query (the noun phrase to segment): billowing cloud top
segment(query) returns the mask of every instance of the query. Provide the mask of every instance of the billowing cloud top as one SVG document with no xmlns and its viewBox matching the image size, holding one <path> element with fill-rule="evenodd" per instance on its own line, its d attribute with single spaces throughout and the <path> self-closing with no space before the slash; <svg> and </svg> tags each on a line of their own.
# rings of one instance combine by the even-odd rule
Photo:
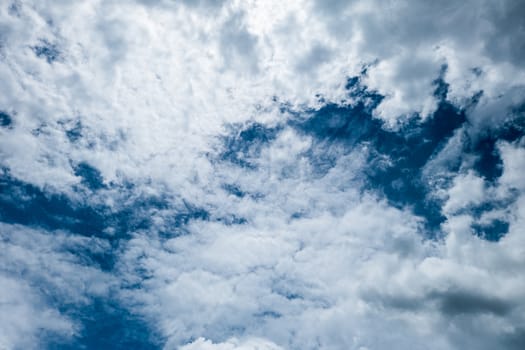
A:
<svg viewBox="0 0 525 350">
<path fill-rule="evenodd" d="M 525 349 L 525 29 L 525 2 L 508 0 L 474 1 L 284 1 L 144 0 L 75 2 L 14 0 L 0 3 L 0 349 L 370 349 Z"/>
</svg>

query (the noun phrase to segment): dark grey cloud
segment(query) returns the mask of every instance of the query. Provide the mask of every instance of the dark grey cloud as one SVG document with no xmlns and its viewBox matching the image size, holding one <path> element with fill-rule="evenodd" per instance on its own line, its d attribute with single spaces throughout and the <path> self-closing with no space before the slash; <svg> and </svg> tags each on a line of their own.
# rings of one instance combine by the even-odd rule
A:
<svg viewBox="0 0 525 350">
<path fill-rule="evenodd" d="M 498 316 L 504 316 L 512 310 L 513 305 L 508 301 L 493 297 L 478 294 L 474 291 L 447 291 L 445 292 L 437 292 L 429 294 L 429 298 L 432 299 L 437 300 L 440 309 L 446 316 L 469 315 L 469 314 L 474 316 L 481 313 L 491 313 Z"/>
</svg>

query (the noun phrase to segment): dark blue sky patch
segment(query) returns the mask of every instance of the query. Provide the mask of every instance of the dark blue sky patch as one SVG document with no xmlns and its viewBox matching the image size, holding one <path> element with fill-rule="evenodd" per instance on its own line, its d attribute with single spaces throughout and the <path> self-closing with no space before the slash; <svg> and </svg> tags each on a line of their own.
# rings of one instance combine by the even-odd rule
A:
<svg viewBox="0 0 525 350">
<path fill-rule="evenodd" d="M 290 219 L 293 220 L 300 219 L 306 217 L 307 214 L 306 211 L 297 211 L 290 215 Z"/>
<path fill-rule="evenodd" d="M 384 100 L 384 96 L 380 95 L 377 91 L 370 90 L 362 83 L 362 79 L 366 76 L 367 72 L 366 66 L 362 71 L 360 76 L 357 76 L 348 78 L 345 87 L 348 97 L 356 100 L 360 103 L 365 107 L 367 112 L 369 113 L 373 110 Z"/>
<path fill-rule="evenodd" d="M 497 242 L 508 232 L 509 228 L 509 223 L 502 220 L 497 219 L 485 224 L 475 223 L 471 226 L 477 236 L 489 241 Z"/>
<path fill-rule="evenodd" d="M 122 208 L 106 218 L 109 227 L 114 228 L 117 236 L 127 238 L 135 232 L 149 229 L 153 224 L 152 218 L 155 213 L 159 211 L 159 208 L 163 208 L 164 203 L 159 204 L 159 198 L 137 198 L 129 201 L 124 201 Z"/>
<path fill-rule="evenodd" d="M 252 192 L 246 191 L 241 188 L 241 186 L 234 184 L 223 184 L 221 187 L 230 195 L 234 196 L 238 198 L 243 198 L 247 197 L 252 199 L 256 201 L 261 199 L 265 197 L 266 196 L 262 193 L 258 192 Z"/>
<path fill-rule="evenodd" d="M 75 308 L 62 310 L 64 313 L 80 323 L 82 328 L 79 335 L 70 342 L 65 342 L 60 339 L 47 338 L 47 349 L 123 349 L 137 349 L 141 350 L 158 349 L 162 348 L 162 340 L 148 325 L 144 320 L 121 307 L 116 300 L 95 298 L 90 305 L 79 309 Z"/>
<path fill-rule="evenodd" d="M 98 237 L 109 241 L 112 248 L 108 251 L 97 252 L 77 247 L 71 248 L 70 252 L 80 257 L 87 265 L 95 265 L 106 271 L 112 269 L 115 262 L 112 249 L 118 245 L 118 240 L 123 238 L 117 234 L 108 236 L 105 231 L 112 215 L 107 208 L 85 206 L 74 203 L 63 194 L 48 193 L 30 184 L 24 183 L 5 174 L 0 177 L 0 221 L 5 223 L 16 224 L 53 231 L 58 230 L 66 231 L 89 237 Z"/>
<path fill-rule="evenodd" d="M 65 230 L 77 233 L 86 236 L 97 236 L 101 235 L 104 228 L 104 216 L 99 210 L 89 207 L 75 206 L 64 194 L 47 193 L 33 185 L 25 183 L 10 176 L 8 172 L 4 172 L 0 177 L 0 220 L 7 223 L 13 223 L 36 227 L 40 227 L 50 230 Z"/>
<path fill-rule="evenodd" d="M 367 113 L 363 104 L 359 104 L 356 106 L 343 106 L 335 104 L 328 104 L 315 111 L 307 111 L 311 116 L 310 118 L 301 120 L 294 120 L 290 121 L 290 125 L 305 134 L 311 135 L 315 136 L 318 140 L 337 142 L 342 142 L 351 146 L 355 145 L 358 142 L 369 138 L 369 133 L 375 129 L 381 127 L 380 122 L 371 118 L 371 115 Z"/>
<path fill-rule="evenodd" d="M 475 67 L 471 69 L 472 73 L 477 77 L 481 76 L 483 74 L 483 70 L 482 69 L 478 67 Z"/>
<path fill-rule="evenodd" d="M 174 217 L 174 224 L 179 227 L 182 226 L 187 225 L 190 221 L 195 220 L 208 220 L 210 217 L 210 213 L 206 209 L 195 206 L 185 201 L 184 202 L 184 208 L 180 209 Z"/>
<path fill-rule="evenodd" d="M 37 57 L 45 59 L 50 64 L 60 59 L 61 58 L 61 54 L 59 50 L 57 45 L 50 42 L 44 39 L 41 39 L 39 44 L 32 47 L 33 51 Z"/>
<path fill-rule="evenodd" d="M 496 146 L 498 138 L 492 135 L 488 134 L 481 137 L 474 142 L 470 151 L 477 156 L 477 158 L 474 164 L 474 169 L 488 181 L 494 181 L 502 175 L 503 169 L 503 163 Z"/>
<path fill-rule="evenodd" d="M 516 200 L 518 196 L 517 193 L 512 193 L 505 199 L 489 199 L 480 204 L 476 205 L 467 206 L 456 212 L 455 215 L 468 215 L 472 217 L 474 221 L 471 226 L 473 233 L 479 237 L 493 242 L 497 242 L 508 233 L 510 225 L 504 218 L 496 218 L 487 222 L 483 217 L 492 213 L 490 212 L 506 212 Z"/>
<path fill-rule="evenodd" d="M 75 166 L 75 175 L 81 177 L 81 184 L 85 186 L 91 190 L 95 191 L 106 187 L 103 182 L 103 178 L 99 170 L 89 164 L 85 162 L 82 162 Z"/>
<path fill-rule="evenodd" d="M 166 221 L 166 233 L 171 236 L 176 235 L 192 220 L 208 220 L 211 216 L 205 209 L 197 207 L 186 202 L 179 209 L 169 197 L 146 196 L 133 196 L 133 187 L 115 187 L 120 193 L 120 207 L 115 209 L 99 205 L 90 205 L 90 193 L 85 193 L 86 200 L 81 203 L 73 201 L 64 194 L 47 192 L 37 187 L 19 180 L 9 175 L 9 170 L 0 175 L 0 221 L 13 224 L 20 224 L 33 227 L 39 227 L 49 230 L 63 230 L 89 237 L 93 236 L 109 240 L 115 249 L 121 240 L 127 240 L 135 231 L 148 230 L 154 228 L 154 215 L 161 215 Z M 84 174 L 89 180 L 89 176 L 95 176 L 95 185 L 100 184 L 100 179 L 91 173 L 92 169 L 87 167 L 89 175 Z M 112 228 L 112 234 L 107 233 L 108 228 Z M 103 265 L 111 265 L 107 260 Z M 94 260 L 100 259 L 93 256 Z"/>
<path fill-rule="evenodd" d="M 222 142 L 224 146 L 224 151 L 219 154 L 220 160 L 227 161 L 244 168 L 252 169 L 256 169 L 256 160 L 260 153 L 263 147 L 267 145 L 276 138 L 280 130 L 280 127 L 267 127 L 258 123 L 250 123 L 246 125 L 233 125 L 229 135 L 223 138 Z"/>
<path fill-rule="evenodd" d="M 222 216 L 217 218 L 216 221 L 217 221 L 229 226 L 232 225 L 242 225 L 248 223 L 248 220 L 242 217 L 239 217 L 235 215 L 231 214 L 231 215 Z"/>
<path fill-rule="evenodd" d="M 240 189 L 240 187 L 234 184 L 223 184 L 222 187 L 226 192 L 230 194 L 239 198 L 243 198 L 246 194 L 245 192 Z"/>
<path fill-rule="evenodd" d="M 502 174 L 503 168 L 503 163 L 497 148 L 497 143 L 501 141 L 513 142 L 525 136 L 525 115 L 520 115 L 511 119 L 500 128 L 487 129 L 469 138 L 469 142 L 465 146 L 465 152 L 470 153 L 476 156 L 476 160 L 473 167 L 476 171 L 488 181 L 493 182 L 499 178 Z"/>
<path fill-rule="evenodd" d="M 380 104 L 384 97 L 374 91 L 372 91 L 362 84 L 362 76 L 349 77 L 345 86 L 348 96 L 353 102 L 350 104 L 343 104 L 327 103 L 320 108 L 315 110 L 307 110 L 303 113 L 296 113 L 285 108 L 294 118 L 288 123 L 294 128 L 307 134 L 316 136 L 319 139 L 326 141 L 341 141 L 352 146 L 361 141 L 372 139 L 375 137 L 375 133 L 382 131 L 382 121 L 372 117 L 373 110 Z M 366 75 L 366 68 L 362 75 Z"/>
<path fill-rule="evenodd" d="M 78 120 L 69 128 L 65 131 L 66 135 L 68 139 L 71 143 L 75 143 L 79 141 L 82 137 L 83 128 L 82 123 Z"/>
<path fill-rule="evenodd" d="M 11 116 L 6 112 L 4 111 L 0 111 L 0 127 L 4 128 L 8 128 L 12 125 L 13 121 Z"/>
<path fill-rule="evenodd" d="M 155 196 L 134 195 L 134 187 L 131 183 L 114 187 L 124 195 L 120 201 L 120 208 L 110 213 L 106 218 L 108 226 L 114 228 L 117 236 L 126 239 L 132 236 L 135 232 L 142 231 L 152 230 L 164 237 L 172 238 L 187 233 L 185 226 L 189 224 L 192 220 L 207 220 L 210 215 L 205 209 L 195 206 L 188 202 L 182 201 L 182 204 L 173 198 L 165 195 Z M 155 222 L 155 218 L 159 218 L 165 223 L 160 225 Z"/>
<path fill-rule="evenodd" d="M 429 160 L 439 152 L 456 130 L 462 126 L 466 119 L 465 114 L 446 101 L 441 101 L 434 115 L 423 121 L 415 118 L 396 132 L 381 132 L 375 142 L 376 148 L 380 154 L 388 156 L 392 162 L 391 167 L 371 169 L 369 180 L 372 186 L 379 187 L 390 201 L 398 205 L 412 207 L 415 214 L 426 218 L 427 229 L 431 232 L 436 232 L 441 224 L 445 219 L 441 212 L 441 208 L 439 204 L 429 199 L 428 192 L 430 190 L 421 177 L 421 170 Z M 452 164 L 459 168 L 459 162 Z"/>
<path fill-rule="evenodd" d="M 128 229 L 126 222 L 119 222 L 125 218 L 104 208 L 84 206 L 73 202 L 64 195 L 46 192 L 32 185 L 11 177 L 8 170 L 4 170 L 0 178 L 0 221 L 53 230 L 61 230 L 88 236 L 102 237 L 107 244 L 97 248 L 95 243 L 86 246 L 75 244 L 63 246 L 63 252 L 72 253 L 80 264 L 96 267 L 104 271 L 112 271 L 115 265 L 121 237 L 117 233 L 112 236 L 105 235 L 104 230 L 112 220 L 124 231 Z M 160 340 L 143 320 L 121 307 L 113 293 L 108 300 L 96 298 L 86 305 L 81 305 L 64 300 L 59 291 L 48 290 L 46 294 L 46 300 L 50 306 L 55 307 L 64 315 L 79 323 L 81 327 L 79 335 L 73 339 L 65 339 L 51 333 L 42 332 L 39 337 L 41 348 L 62 349 L 157 349 L 162 347 Z M 45 286 L 45 282 L 39 283 L 37 279 L 34 284 Z"/>
</svg>

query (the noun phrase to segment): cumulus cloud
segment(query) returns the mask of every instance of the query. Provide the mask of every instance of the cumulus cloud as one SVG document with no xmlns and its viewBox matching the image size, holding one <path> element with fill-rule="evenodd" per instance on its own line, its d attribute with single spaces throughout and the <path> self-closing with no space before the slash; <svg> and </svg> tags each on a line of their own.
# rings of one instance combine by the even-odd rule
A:
<svg viewBox="0 0 525 350">
<path fill-rule="evenodd" d="M 520 59 L 506 59 L 519 55 L 519 48 L 509 44 L 522 42 L 519 31 L 506 24 L 520 21 L 514 1 L 501 1 L 497 7 L 488 2 L 464 3 L 448 2 L 439 4 L 383 1 L 371 2 L 290 3 L 186 2 L 178 4 L 159 1 L 93 3 L 89 4 L 35 4 L 19 1 L 2 8 L 3 21 L 11 29 L 2 32 L 4 90 L 2 108 L 16 115 L 13 131 L 3 137 L 7 163 L 14 173 L 30 182 L 63 188 L 75 182 L 68 160 L 91 162 L 110 182 L 120 176 L 143 177 L 146 172 L 159 179 L 173 168 L 187 169 L 207 144 L 203 136 L 219 132 L 223 123 L 241 121 L 254 117 L 269 118 L 253 107 L 270 104 L 272 96 L 278 96 L 295 105 L 316 105 L 314 95 L 319 94 L 334 102 L 344 98 L 344 75 L 355 75 L 368 65 L 364 83 L 385 97 L 374 113 L 392 126 L 416 113 L 428 118 L 438 107 L 433 84 L 445 64 L 450 97 L 461 105 L 482 90 L 480 106 L 494 104 L 500 112 L 520 101 L 499 96 L 512 96 L 511 91 L 522 85 L 524 74 Z M 92 141 L 72 148 L 59 125 L 74 119 L 82 119 L 83 129 Z M 26 146 L 22 152 L 9 143 L 24 137 Z M 47 176 L 31 177 L 28 164 Z M 43 129 L 51 137 L 35 136 L 35 130 Z M 502 120 L 504 116 L 491 114 L 491 120 Z M 106 159 L 119 158 L 119 167 Z M 180 187 L 182 179 L 172 184 Z"/>
<path fill-rule="evenodd" d="M 36 348 L 50 346 L 57 337 L 89 347 L 88 334 L 103 332 L 89 321 L 110 318 L 117 338 L 127 337 L 152 347 L 192 349 L 405 349 L 522 348 L 524 343 L 524 239 L 525 201 L 523 121 L 525 88 L 523 6 L 517 1 L 278 1 L 168 1 L 158 0 L 70 2 L 17 0 L 0 5 L 0 243 L 2 250 L 0 277 L 0 348 Z"/>
<path fill-rule="evenodd" d="M 46 345 L 46 339 L 61 338 L 65 342 L 81 332 L 82 324 L 71 318 L 71 308 L 89 305 L 92 297 L 107 297 L 110 289 L 115 284 L 111 277 L 95 267 L 85 265 L 87 259 L 96 254 L 103 254 L 108 248 L 107 243 L 99 240 L 67 235 L 61 232 L 44 232 L 17 225 L 9 225 L 1 223 L 0 227 L 1 247 L 2 251 L 0 275 L 1 284 L 0 291 L 0 329 L 0 346 L 7 349 L 30 348 L 39 348 Z"/>
<path fill-rule="evenodd" d="M 411 344 L 436 349 L 460 348 L 470 346 L 489 349 L 510 339 L 521 339 L 522 280 L 512 271 L 523 267 L 519 246 L 509 242 L 523 239 L 515 217 L 507 234 L 498 243 L 490 243 L 474 235 L 470 227 L 472 218 L 467 215 L 451 215 L 444 228 L 446 239 L 440 243 L 425 239 L 421 219 L 408 212 L 395 209 L 376 197 L 358 193 L 359 181 L 351 179 L 367 164 L 349 156 L 348 163 L 343 156 L 324 178 L 318 179 L 306 170 L 282 178 L 283 170 L 290 165 L 259 157 L 259 171 L 243 172 L 249 183 L 273 190 L 254 199 L 247 196 L 229 196 L 227 208 L 244 214 L 250 224 L 236 226 L 197 221 L 188 228 L 192 234 L 169 239 L 159 246 L 157 240 L 143 233 L 129 242 L 132 247 L 121 261 L 125 266 L 139 258 L 149 277 L 142 289 L 126 293 L 126 299 L 149 317 L 168 335 L 167 348 L 175 347 L 191 337 L 197 326 L 200 336 L 222 342 L 233 332 L 239 336 L 264 337 L 285 348 L 405 348 Z M 444 208 L 468 208 L 472 201 L 464 199 L 463 186 L 472 187 L 471 182 L 484 184 L 478 177 L 470 173 L 457 177 L 449 191 L 450 198 Z M 293 168 L 299 168 L 304 160 L 299 156 L 286 158 Z M 518 200 L 513 206 L 514 215 L 524 216 Z M 390 331 L 378 338 L 377 334 L 386 328 Z M 428 345 L 429 335 L 436 340 Z M 482 193 L 474 201 L 484 200 Z M 487 333 L 480 332 L 487 327 L 492 330 Z M 353 182 L 350 188 L 339 187 Z M 215 173 L 221 174 L 222 163 Z"/>
<path fill-rule="evenodd" d="M 226 342 L 217 344 L 203 338 L 200 338 L 190 344 L 181 347 L 181 349 L 186 350 L 196 349 L 211 350 L 232 350 L 236 349 L 243 350 L 259 349 L 264 350 L 277 350 L 281 348 L 270 342 L 260 339 L 249 340 L 241 343 L 238 339 L 234 338 Z"/>
</svg>

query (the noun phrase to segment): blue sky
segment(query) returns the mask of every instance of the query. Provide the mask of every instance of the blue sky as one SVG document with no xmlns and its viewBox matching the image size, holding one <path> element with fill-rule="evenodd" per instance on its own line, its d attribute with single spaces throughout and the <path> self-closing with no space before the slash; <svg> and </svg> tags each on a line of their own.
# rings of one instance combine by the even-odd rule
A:
<svg viewBox="0 0 525 350">
<path fill-rule="evenodd" d="M 520 1 L 287 1 L 140 0 L 75 2 L 14 0 L 0 5 L 0 349 L 180 349 L 184 350 L 325 349 L 522 349 L 525 345 L 525 49 L 525 8 Z"/>
</svg>

